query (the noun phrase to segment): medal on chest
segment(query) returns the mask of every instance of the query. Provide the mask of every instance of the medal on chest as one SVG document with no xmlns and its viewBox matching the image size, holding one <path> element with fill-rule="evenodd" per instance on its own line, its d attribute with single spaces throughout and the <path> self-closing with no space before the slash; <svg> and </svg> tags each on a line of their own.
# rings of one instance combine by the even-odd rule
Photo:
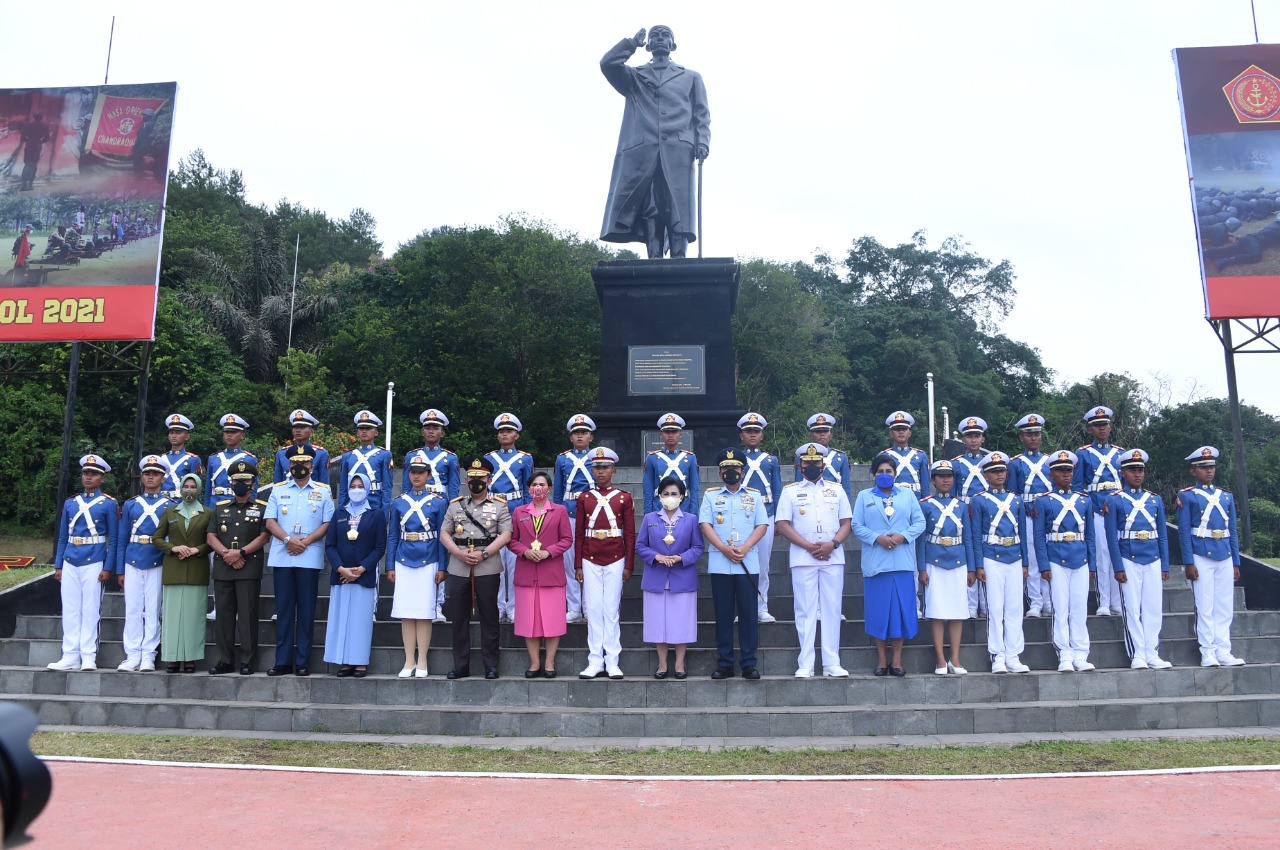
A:
<svg viewBox="0 0 1280 850">
<path fill-rule="evenodd" d="M 805 506 L 802 505 L 798 507 L 798 512 L 801 516 L 806 515 L 807 510 Z"/>
<path fill-rule="evenodd" d="M 725 518 L 724 514 L 720 513 L 715 515 L 715 520 L 717 524 L 723 524 Z"/>
<path fill-rule="evenodd" d="M 455 528 L 455 536 L 462 536 L 465 532 L 464 528 L 459 521 L 459 523 Z"/>
<path fill-rule="evenodd" d="M 530 549 L 534 551 L 539 551 L 542 547 L 540 540 L 536 539 L 531 543 Z"/>
<path fill-rule="evenodd" d="M 885 506 L 884 512 L 886 517 L 892 517 L 895 512 L 895 508 L 891 505 Z"/>
<path fill-rule="evenodd" d="M 353 541 L 357 540 L 359 535 L 357 528 L 350 528 L 347 533 L 347 539 Z"/>
<path fill-rule="evenodd" d="M 281 514 L 284 515 L 288 515 L 289 511 L 289 506 L 285 505 L 281 507 Z"/>
</svg>

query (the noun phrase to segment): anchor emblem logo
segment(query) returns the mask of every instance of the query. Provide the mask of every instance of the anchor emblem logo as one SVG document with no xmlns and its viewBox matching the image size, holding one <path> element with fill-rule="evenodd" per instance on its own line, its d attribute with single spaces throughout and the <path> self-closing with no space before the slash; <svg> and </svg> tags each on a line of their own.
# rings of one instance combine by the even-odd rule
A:
<svg viewBox="0 0 1280 850">
<path fill-rule="evenodd" d="M 1280 121 L 1280 79 L 1255 65 L 1251 65 L 1222 88 L 1237 119 L 1241 124 L 1260 123 L 1271 123 Z"/>
</svg>

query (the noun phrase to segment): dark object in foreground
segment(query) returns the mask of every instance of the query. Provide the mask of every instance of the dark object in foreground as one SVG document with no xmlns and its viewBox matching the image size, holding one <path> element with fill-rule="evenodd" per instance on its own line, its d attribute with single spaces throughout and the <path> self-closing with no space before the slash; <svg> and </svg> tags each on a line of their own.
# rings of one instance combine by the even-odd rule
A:
<svg viewBox="0 0 1280 850">
<path fill-rule="evenodd" d="M 47 768 L 31 751 L 29 741 L 37 726 L 36 717 L 24 708 L 8 703 L 0 703 L 0 820 L 3 824 L 3 847 L 16 847 L 30 840 L 25 830 L 45 808 L 51 793 L 51 777 Z"/>
</svg>

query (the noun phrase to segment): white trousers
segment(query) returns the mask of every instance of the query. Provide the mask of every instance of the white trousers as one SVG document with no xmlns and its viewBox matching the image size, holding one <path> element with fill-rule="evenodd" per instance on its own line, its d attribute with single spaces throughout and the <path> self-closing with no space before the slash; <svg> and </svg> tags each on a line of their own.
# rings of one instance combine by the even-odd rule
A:
<svg viewBox="0 0 1280 850">
<path fill-rule="evenodd" d="M 1132 659 L 1140 659 L 1150 662 L 1158 657 L 1159 636 L 1162 624 L 1162 574 L 1160 561 L 1144 565 L 1125 559 L 1123 565 L 1127 580 L 1121 587 L 1123 611 L 1126 629 L 1126 647 Z"/>
<path fill-rule="evenodd" d="M 160 641 L 160 615 L 162 594 L 161 567 L 142 569 L 126 564 L 124 593 L 125 605 L 125 617 L 123 633 L 123 648 L 127 661 L 153 660 Z"/>
<path fill-rule="evenodd" d="M 516 555 L 504 546 L 500 553 L 502 568 L 500 575 L 498 601 L 499 615 L 514 620 L 515 598 L 514 572 L 516 561 Z"/>
<path fill-rule="evenodd" d="M 65 562 L 61 566 L 62 574 L 60 589 L 62 608 L 62 660 L 96 661 L 99 637 L 100 609 L 104 586 L 97 579 L 104 565 L 100 562 L 77 567 Z"/>
<path fill-rule="evenodd" d="M 1076 569 L 1054 564 L 1049 567 L 1053 579 L 1049 583 L 1049 589 L 1052 599 L 1053 623 L 1053 641 L 1060 661 L 1086 661 L 1091 646 L 1087 626 L 1087 608 L 1090 572 L 1086 565 Z"/>
<path fill-rule="evenodd" d="M 981 592 L 982 586 L 982 582 L 976 582 L 971 586 L 967 587 L 967 598 L 968 608 L 971 613 L 976 616 L 981 610 L 989 614 L 987 603 Z"/>
<path fill-rule="evenodd" d="M 762 614 L 768 612 L 768 593 L 770 585 L 769 569 L 775 535 L 775 526 L 773 517 L 769 517 L 767 527 L 764 535 L 753 550 L 757 558 L 759 570 L 758 581 L 758 612 Z"/>
<path fill-rule="evenodd" d="M 1032 545 L 1028 545 L 1027 550 L 1029 572 L 1026 582 L 1028 602 L 1030 608 L 1037 608 L 1046 613 L 1053 609 L 1052 596 L 1049 585 L 1041 576 L 1037 556 Z M 1024 520 L 1024 533 L 1023 540 L 1033 541 L 1033 520 L 1028 518 Z"/>
<path fill-rule="evenodd" d="M 563 560 L 566 577 L 566 599 L 567 617 L 571 620 L 582 614 L 583 610 L 582 585 L 575 579 L 575 556 L 576 546 L 572 546 L 563 554 Z M 576 516 L 570 509 L 569 518 L 572 533 L 576 535 Z"/>
<path fill-rule="evenodd" d="M 1095 546 L 1096 550 L 1096 570 L 1098 593 L 1098 607 L 1108 607 L 1113 613 L 1120 608 L 1122 601 L 1120 587 L 1114 576 L 1110 551 L 1106 543 L 1105 518 L 1102 514 L 1096 512 L 1093 516 Z"/>
<path fill-rule="evenodd" d="M 988 610 L 988 649 L 993 661 L 997 659 L 1008 659 L 1020 655 L 1024 648 L 1023 619 L 1023 585 L 1022 566 L 1021 562 L 1007 563 L 984 558 L 985 581 Z"/>
<path fill-rule="evenodd" d="M 589 655 L 587 664 L 597 666 L 618 665 L 621 650 L 620 637 L 620 602 L 622 590 L 622 576 L 625 558 L 606 565 L 600 565 L 584 559 L 582 596 L 584 612 L 588 622 L 587 639 Z"/>
<path fill-rule="evenodd" d="M 818 607 L 827 612 L 839 612 L 841 608 L 844 580 L 845 564 L 795 566 L 791 568 L 796 624 L 800 647 L 797 668 L 812 670 L 815 658 L 815 642 L 818 626 Z M 840 666 L 840 616 L 821 617 L 822 667 Z"/>
<path fill-rule="evenodd" d="M 1194 563 L 1198 571 L 1199 579 L 1191 582 L 1196 610 L 1196 634 L 1202 653 L 1218 655 L 1231 654 L 1230 630 L 1234 611 L 1234 568 L 1230 558 L 1218 561 L 1194 554 Z"/>
</svg>

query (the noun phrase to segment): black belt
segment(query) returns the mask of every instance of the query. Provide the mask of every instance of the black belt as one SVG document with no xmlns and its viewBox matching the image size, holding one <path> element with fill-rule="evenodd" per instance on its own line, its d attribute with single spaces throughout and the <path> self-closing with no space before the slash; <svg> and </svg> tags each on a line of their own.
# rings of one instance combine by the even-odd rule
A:
<svg viewBox="0 0 1280 850">
<path fill-rule="evenodd" d="M 497 539 L 496 537 L 480 538 L 465 538 L 454 536 L 453 539 L 458 546 L 465 546 L 469 548 L 484 548 Z"/>
</svg>

